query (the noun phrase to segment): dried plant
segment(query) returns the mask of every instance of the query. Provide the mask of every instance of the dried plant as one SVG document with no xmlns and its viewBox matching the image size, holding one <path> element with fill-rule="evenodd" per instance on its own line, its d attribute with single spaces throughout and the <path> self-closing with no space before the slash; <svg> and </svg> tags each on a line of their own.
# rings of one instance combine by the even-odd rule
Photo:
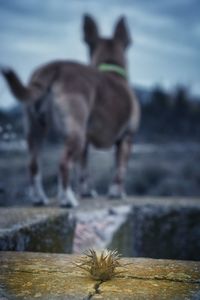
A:
<svg viewBox="0 0 200 300">
<path fill-rule="evenodd" d="M 120 273 L 122 273 L 121 271 L 117 271 L 116 268 L 123 267 L 123 266 L 120 262 L 120 257 L 119 253 L 115 250 L 114 251 L 108 250 L 104 250 L 100 252 L 92 249 L 89 249 L 85 254 L 84 256 L 79 259 L 79 261 L 77 261 L 76 266 L 80 268 L 89 273 L 92 278 L 96 280 L 105 281 L 109 280 L 115 276 Z"/>
</svg>

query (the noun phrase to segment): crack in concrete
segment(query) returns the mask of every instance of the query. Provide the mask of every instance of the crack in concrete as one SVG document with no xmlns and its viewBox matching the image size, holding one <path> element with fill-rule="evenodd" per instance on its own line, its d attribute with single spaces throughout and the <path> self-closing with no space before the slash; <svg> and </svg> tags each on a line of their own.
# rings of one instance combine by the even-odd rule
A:
<svg viewBox="0 0 200 300">
<path fill-rule="evenodd" d="M 122 276 L 118 275 L 114 277 L 116 278 L 123 279 L 128 279 L 147 280 L 163 280 L 175 282 L 182 282 L 187 283 L 200 284 L 200 279 L 196 279 L 186 278 L 188 279 L 180 278 L 170 278 L 166 276 L 162 276 L 158 275 L 145 277 L 146 276 L 140 276 L 128 275 Z M 60 273 L 64 274 L 68 273 L 64 271 L 50 270 L 36 270 L 38 271 L 33 270 L 27 271 L 29 270 L 15 270 L 12 272 L 19 273 L 40 273 Z M 101 282 L 96 284 L 98 285 L 99 283 L 99 287 L 103 281 L 99 281 Z M 5 269 L 4 271 L 5 273 L 9 271 Z M 95 283 L 94 290 L 96 285 Z M 79 277 L 83 277 L 83 274 L 82 276 Z"/>
<path fill-rule="evenodd" d="M 200 280 L 198 279 L 192 279 L 186 278 L 188 279 L 175 278 L 171 278 L 163 276 L 159 276 L 159 275 L 145 277 L 141 276 L 134 276 L 129 275 L 125 276 L 116 276 L 116 278 L 125 279 L 130 279 L 147 280 L 154 280 L 163 281 L 163 280 L 175 282 L 182 282 L 187 283 L 200 284 Z"/>
<path fill-rule="evenodd" d="M 145 280 L 153 280 L 164 281 L 164 280 L 168 281 L 177 282 L 181 282 L 195 284 L 200 284 L 200 280 L 191 279 L 187 280 L 181 279 L 175 279 L 177 278 L 172 279 L 162 276 L 157 276 L 147 277 L 137 276 L 133 276 L 127 275 L 129 276 L 117 276 L 114 278 L 127 279 Z M 95 282 L 94 288 L 94 292 L 90 292 L 83 300 L 90 300 L 96 295 L 101 293 L 100 287 L 102 283 L 106 282 L 105 281 L 101 281 L 96 283 Z"/>
<path fill-rule="evenodd" d="M 127 279 L 145 280 L 153 280 L 164 281 L 164 280 L 168 281 L 177 282 L 181 282 L 195 284 L 200 284 L 200 280 L 190 279 L 183 279 L 169 278 L 162 276 L 157 276 L 147 277 L 137 276 L 133 276 L 127 275 L 129 276 L 117 276 L 114 278 Z M 91 300 L 96 294 L 100 294 L 101 292 L 100 287 L 102 283 L 105 283 L 102 281 L 95 283 L 94 288 L 94 292 L 90 292 L 86 298 L 83 298 L 83 300 Z"/>
<path fill-rule="evenodd" d="M 93 297 L 94 296 L 101 293 L 100 288 L 100 287 L 103 282 L 104 281 L 100 281 L 95 283 L 93 289 L 94 287 L 94 291 L 89 293 L 87 297 L 86 295 L 86 298 L 83 298 L 83 300 L 91 300 Z"/>
</svg>

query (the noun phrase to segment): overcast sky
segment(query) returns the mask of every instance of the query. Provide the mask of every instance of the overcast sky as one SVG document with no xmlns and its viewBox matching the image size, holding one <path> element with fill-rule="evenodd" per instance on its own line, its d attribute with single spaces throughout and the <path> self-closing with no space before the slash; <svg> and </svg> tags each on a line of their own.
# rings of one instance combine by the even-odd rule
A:
<svg viewBox="0 0 200 300">
<path fill-rule="evenodd" d="M 134 45 L 128 50 L 130 82 L 147 87 L 159 84 L 169 88 L 181 83 L 190 87 L 194 93 L 200 93 L 200 0 L 134 0 L 76 0 L 72 1 L 62 0 L 0 0 L 0 65 L 10 65 L 17 70 L 22 79 L 26 82 L 32 70 L 40 64 L 58 58 L 71 59 L 87 63 L 88 61 L 87 50 L 82 40 L 82 15 L 86 12 L 91 14 L 97 19 L 100 30 L 104 36 L 110 36 L 113 31 L 113 26 L 120 15 L 126 15 Z M 2 78 L 0 78 L 0 107 L 7 107 L 14 104 L 14 100 L 9 94 Z"/>
</svg>

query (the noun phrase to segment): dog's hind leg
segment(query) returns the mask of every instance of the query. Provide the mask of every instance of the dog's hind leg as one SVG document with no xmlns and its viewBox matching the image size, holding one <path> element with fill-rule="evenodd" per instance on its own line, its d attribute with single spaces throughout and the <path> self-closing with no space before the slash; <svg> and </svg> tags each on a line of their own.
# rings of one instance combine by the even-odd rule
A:
<svg viewBox="0 0 200 300">
<path fill-rule="evenodd" d="M 116 145 L 116 158 L 115 156 L 116 164 L 116 169 L 112 184 L 111 185 L 109 189 L 108 196 L 111 198 L 122 198 L 122 199 L 126 197 L 124 186 L 124 183 L 126 172 L 128 160 L 131 152 L 132 140 L 132 135 L 127 133 Z"/>
<path fill-rule="evenodd" d="M 47 205 L 48 203 L 48 199 L 44 191 L 42 184 L 42 180 L 39 165 L 39 146 L 34 138 L 31 134 L 29 134 L 27 140 L 29 149 L 30 157 L 29 168 L 30 178 L 30 182 L 29 195 L 33 205 L 38 206 Z"/>
<path fill-rule="evenodd" d="M 68 131 L 67 137 L 66 139 L 64 151 L 60 161 L 59 172 L 58 198 L 62 207 L 74 207 L 78 206 L 78 201 L 75 194 L 72 189 L 70 185 L 70 174 L 75 163 L 77 163 L 84 148 L 85 136 L 85 134 L 81 127 L 77 126 L 70 131 Z"/>
</svg>

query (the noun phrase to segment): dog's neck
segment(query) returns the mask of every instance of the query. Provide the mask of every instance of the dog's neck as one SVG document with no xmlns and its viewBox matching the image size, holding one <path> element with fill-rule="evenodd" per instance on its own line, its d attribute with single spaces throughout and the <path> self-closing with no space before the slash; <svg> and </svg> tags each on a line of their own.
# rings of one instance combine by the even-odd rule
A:
<svg viewBox="0 0 200 300">
<path fill-rule="evenodd" d="M 128 79 L 127 73 L 126 69 L 122 67 L 117 64 L 111 63 L 101 63 L 98 67 L 98 68 L 101 72 L 105 72 L 115 74 L 126 80 Z"/>
</svg>

